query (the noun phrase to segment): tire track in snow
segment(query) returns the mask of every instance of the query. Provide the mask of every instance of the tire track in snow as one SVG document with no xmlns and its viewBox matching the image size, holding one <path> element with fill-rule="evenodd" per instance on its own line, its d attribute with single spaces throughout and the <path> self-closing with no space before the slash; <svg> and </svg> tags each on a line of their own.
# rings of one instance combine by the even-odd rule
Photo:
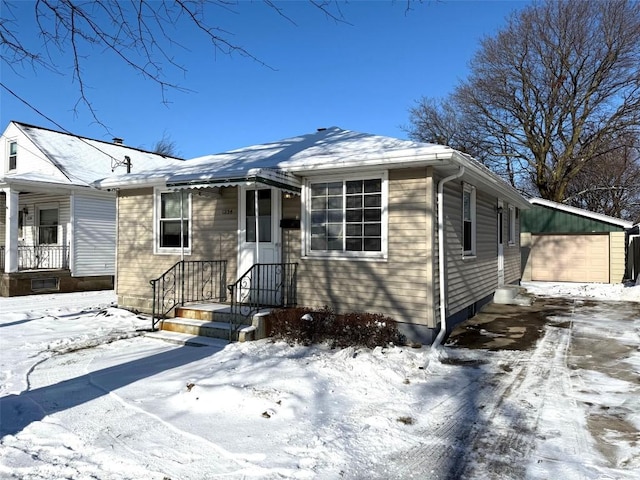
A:
<svg viewBox="0 0 640 480">
<path fill-rule="evenodd" d="M 477 375 L 462 388 L 452 392 L 440 403 L 431 409 L 430 424 L 418 432 L 415 436 L 423 436 L 425 440 L 408 451 L 400 455 L 394 455 L 388 462 L 394 467 L 379 478 L 400 479 L 413 478 L 452 479 L 460 478 L 466 459 L 469 455 L 472 441 L 484 427 L 487 418 L 495 415 L 494 411 L 498 405 L 496 401 L 508 394 L 524 368 L 522 351 L 502 352 L 500 363 L 509 365 L 510 370 L 498 377 L 488 372 Z M 482 368 L 482 366 L 465 366 L 461 371 L 463 375 L 466 368 Z M 457 375 L 452 381 L 458 379 Z"/>
<path fill-rule="evenodd" d="M 532 455 L 536 447 L 536 436 L 545 405 L 557 391 L 561 392 L 568 381 L 566 365 L 568 347 L 570 343 L 571 331 L 565 328 L 546 326 L 545 333 L 532 352 L 504 352 L 505 356 L 500 362 L 510 362 L 511 371 L 505 376 L 492 374 L 488 372 L 450 396 L 433 410 L 433 424 L 421 431 L 425 438 L 424 442 L 392 461 L 398 466 L 387 478 L 430 478 L 434 479 L 479 478 L 501 479 L 506 478 L 524 478 Z M 581 435 L 577 426 L 572 425 L 570 435 L 577 451 L 583 451 L 587 442 Z M 546 392 L 538 397 L 530 394 L 536 390 Z M 569 478 L 583 478 L 579 473 L 575 472 Z M 436 420 L 441 412 L 447 421 Z"/>
<path fill-rule="evenodd" d="M 567 349 L 570 342 L 571 331 L 567 329 L 547 326 L 544 337 L 539 341 L 533 354 L 525 363 L 514 380 L 498 401 L 494 412 L 483 429 L 478 432 L 471 447 L 475 461 L 469 462 L 461 473 L 466 478 L 476 478 L 481 475 L 485 478 L 497 479 L 508 478 L 524 478 L 534 450 L 540 422 L 546 404 L 557 389 L 561 389 L 563 374 L 566 370 Z M 542 395 L 530 394 L 537 391 L 544 392 Z M 577 431 L 574 425 L 573 432 Z"/>
</svg>

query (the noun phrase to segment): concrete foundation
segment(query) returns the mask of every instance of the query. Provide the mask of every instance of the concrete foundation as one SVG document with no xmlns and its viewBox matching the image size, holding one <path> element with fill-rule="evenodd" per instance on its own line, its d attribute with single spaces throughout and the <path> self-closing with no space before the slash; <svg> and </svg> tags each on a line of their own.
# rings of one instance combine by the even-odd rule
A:
<svg viewBox="0 0 640 480">
<path fill-rule="evenodd" d="M 4 273 L 0 278 L 0 296 L 8 297 L 41 294 L 42 293 L 64 293 L 86 291 L 108 290 L 114 288 L 114 276 L 79 277 L 72 277 L 69 270 L 40 270 L 36 271 L 27 271 L 11 273 Z"/>
</svg>

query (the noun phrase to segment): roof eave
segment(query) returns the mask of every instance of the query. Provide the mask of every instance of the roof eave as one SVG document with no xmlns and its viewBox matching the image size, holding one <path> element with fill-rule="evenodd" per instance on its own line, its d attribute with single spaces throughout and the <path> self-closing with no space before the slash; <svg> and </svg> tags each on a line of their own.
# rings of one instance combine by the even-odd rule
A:
<svg viewBox="0 0 640 480">
<path fill-rule="evenodd" d="M 167 187 L 167 177 L 165 176 L 161 178 L 152 178 L 154 179 L 145 178 L 135 179 L 135 178 L 123 180 L 124 179 L 118 179 L 111 177 L 92 182 L 94 187 L 100 190 L 128 190 L 142 188 Z"/>
<path fill-rule="evenodd" d="M 528 201 L 534 205 L 538 205 L 556 209 L 584 217 L 589 218 L 610 224 L 618 226 L 625 229 L 629 229 L 633 227 L 633 223 L 631 222 L 590 211 L 540 198 L 532 198 Z"/>
<path fill-rule="evenodd" d="M 530 209 L 531 205 L 526 198 L 521 195 L 518 191 L 495 173 L 485 166 L 476 161 L 470 160 L 466 155 L 456 151 L 453 160 L 457 163 L 465 166 L 467 174 L 471 174 L 476 178 L 480 178 L 485 186 L 497 192 L 502 199 L 507 201 L 512 205 L 520 209 Z"/>
</svg>

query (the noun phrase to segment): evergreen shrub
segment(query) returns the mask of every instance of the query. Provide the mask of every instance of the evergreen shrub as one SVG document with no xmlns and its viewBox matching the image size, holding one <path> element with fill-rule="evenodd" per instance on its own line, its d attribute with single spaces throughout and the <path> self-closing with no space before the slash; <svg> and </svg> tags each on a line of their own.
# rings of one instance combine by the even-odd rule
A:
<svg viewBox="0 0 640 480">
<path fill-rule="evenodd" d="M 396 321 L 379 313 L 356 312 L 337 314 L 330 308 L 326 306 L 320 309 L 314 309 L 307 307 L 298 307 L 273 310 L 270 315 L 270 334 L 272 338 L 292 343 L 307 345 L 323 343 L 327 343 L 333 348 L 342 348 L 353 346 L 372 348 L 377 346 L 400 345 L 405 344 L 405 338 L 399 333 Z"/>
</svg>

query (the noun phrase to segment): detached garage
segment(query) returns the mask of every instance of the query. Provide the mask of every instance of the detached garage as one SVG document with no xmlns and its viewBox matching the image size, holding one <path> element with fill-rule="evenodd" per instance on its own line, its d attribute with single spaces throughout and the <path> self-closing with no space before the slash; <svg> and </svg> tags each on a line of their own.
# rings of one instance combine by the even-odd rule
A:
<svg viewBox="0 0 640 480">
<path fill-rule="evenodd" d="M 551 281 L 574 282 L 619 283 L 623 281 L 625 270 L 625 230 L 633 226 L 630 222 L 542 199 L 530 199 L 533 209 L 521 211 L 521 225 L 522 281 Z"/>
</svg>

